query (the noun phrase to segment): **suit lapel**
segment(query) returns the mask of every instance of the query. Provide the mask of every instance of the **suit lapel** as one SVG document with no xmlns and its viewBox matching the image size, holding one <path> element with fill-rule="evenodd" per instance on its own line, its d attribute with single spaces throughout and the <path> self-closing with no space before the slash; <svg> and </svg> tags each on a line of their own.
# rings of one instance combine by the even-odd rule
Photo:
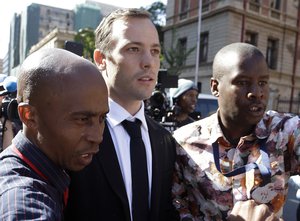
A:
<svg viewBox="0 0 300 221">
<path fill-rule="evenodd" d="M 162 159 L 160 159 L 161 155 L 160 156 L 159 150 L 161 146 L 160 142 L 162 142 L 160 134 L 159 134 L 155 124 L 153 124 L 146 116 L 149 133 L 151 145 L 152 153 L 152 180 L 151 201 L 151 217 L 154 217 L 153 218 L 157 217 L 160 205 L 160 201 L 159 198 L 161 190 L 160 179 L 161 175 L 159 171 L 160 171 L 160 163 Z M 150 219 L 153 220 L 152 218 Z"/>
<path fill-rule="evenodd" d="M 118 195 L 126 209 L 125 213 L 127 218 L 128 216 L 130 221 L 130 215 L 128 201 L 125 187 L 120 167 L 119 165 L 117 156 L 111 136 L 107 125 L 106 123 L 103 135 L 103 141 L 100 145 L 99 154 L 97 154 L 97 161 L 98 159 L 100 165 L 102 165 L 103 170 L 108 181 L 115 193 Z"/>
</svg>

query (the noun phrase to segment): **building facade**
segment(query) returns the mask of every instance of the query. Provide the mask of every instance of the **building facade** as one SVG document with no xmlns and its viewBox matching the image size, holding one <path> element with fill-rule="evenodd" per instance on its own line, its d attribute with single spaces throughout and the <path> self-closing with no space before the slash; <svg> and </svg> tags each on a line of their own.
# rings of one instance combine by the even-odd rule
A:
<svg viewBox="0 0 300 221">
<path fill-rule="evenodd" d="M 2 73 L 8 76 L 9 75 L 10 75 L 9 65 L 10 67 L 9 63 L 9 59 L 8 59 L 9 57 L 8 52 L 3 59 L 3 63 L 2 66 L 3 68 Z"/>
<path fill-rule="evenodd" d="M 271 89 L 269 107 L 279 111 L 287 111 L 295 113 L 299 113 L 300 82 L 300 73 L 299 10 L 299 0 L 202 0 L 202 11 L 199 5 L 200 1 L 192 0 L 174 0 L 168 1 L 167 10 L 166 26 L 164 29 L 164 44 L 166 48 L 171 47 L 175 43 L 179 43 L 183 49 L 196 48 L 198 43 L 199 50 L 194 50 L 187 58 L 180 76 L 194 80 L 196 78 L 201 85 L 202 93 L 210 93 L 211 66 L 215 55 L 219 49 L 228 44 L 235 42 L 248 42 L 258 47 L 265 55 L 271 72 L 270 85 Z M 198 22 L 199 14 L 201 15 L 201 23 Z M 199 25 L 202 29 L 199 31 Z M 197 37 L 200 32 L 200 38 Z"/>
<path fill-rule="evenodd" d="M 0 59 L 0 74 L 3 74 L 3 59 Z"/>
<path fill-rule="evenodd" d="M 21 19 L 21 15 L 15 13 L 12 20 L 11 19 L 10 30 L 9 51 L 8 49 L 9 56 L 7 57 L 11 58 L 8 60 L 10 61 L 9 64 L 8 71 L 16 67 L 20 64 L 20 35 Z"/>
<path fill-rule="evenodd" d="M 77 33 L 73 31 L 61 30 L 57 28 L 56 28 L 53 30 L 40 41 L 38 43 L 31 47 L 29 54 L 30 54 L 40 49 L 53 48 L 64 48 L 65 46 L 65 42 L 68 41 L 74 41 L 74 38 L 76 34 Z"/>
<path fill-rule="evenodd" d="M 98 6 L 86 4 L 87 3 L 83 3 L 76 6 L 74 10 L 75 18 L 74 16 L 75 21 L 74 24 L 75 28 L 73 28 L 77 31 L 81 30 L 79 29 L 88 28 L 95 29 L 98 25 L 101 20 L 102 20 L 103 16 L 101 13 L 100 9 Z"/>
<path fill-rule="evenodd" d="M 118 8 L 118 7 L 113 6 L 97 2 L 87 0 L 87 2 L 76 6 L 75 10 L 70 10 L 43 5 L 34 3 L 30 5 L 20 14 L 15 14 L 11 22 L 10 29 L 10 39 L 8 51 L 8 73 L 11 75 L 16 75 L 20 65 L 29 54 L 32 51 L 37 50 L 37 48 L 48 47 L 58 45 L 61 47 L 62 39 L 71 40 L 70 38 L 74 39 L 74 35 L 73 31 L 77 31 L 82 28 L 90 28 L 95 29 L 102 19 L 106 15 Z M 51 42 L 46 42 L 48 40 Z"/>
<path fill-rule="evenodd" d="M 56 28 L 63 30 L 74 31 L 74 21 L 73 17 L 75 13 L 71 10 L 47 6 L 33 3 L 27 7 L 25 11 L 21 15 L 20 41 L 20 63 L 22 63 L 27 56 L 32 46 L 37 43 L 47 35 L 51 31 Z"/>
</svg>

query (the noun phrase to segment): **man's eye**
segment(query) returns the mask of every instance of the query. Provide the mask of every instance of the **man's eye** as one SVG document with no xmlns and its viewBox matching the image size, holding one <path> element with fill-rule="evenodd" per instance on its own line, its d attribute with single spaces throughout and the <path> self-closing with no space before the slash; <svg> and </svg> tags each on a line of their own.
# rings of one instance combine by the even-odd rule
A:
<svg viewBox="0 0 300 221">
<path fill-rule="evenodd" d="M 99 122 L 101 123 L 105 122 L 106 118 L 106 115 L 102 116 L 99 117 Z"/>
<path fill-rule="evenodd" d="M 139 50 L 139 48 L 137 47 L 132 47 L 127 49 L 129 50 L 127 51 L 134 52 L 138 52 Z"/>
<path fill-rule="evenodd" d="M 260 81 L 259 84 L 260 86 L 264 86 L 268 84 L 268 82 L 266 81 Z"/>
<path fill-rule="evenodd" d="M 77 119 L 82 122 L 86 122 L 90 119 L 87 117 L 82 117 Z"/>
<path fill-rule="evenodd" d="M 158 49 L 152 49 L 151 51 L 152 55 L 160 55 L 160 50 Z"/>
<path fill-rule="evenodd" d="M 244 86 L 248 84 L 248 82 L 246 81 L 238 81 L 237 84 L 241 86 Z"/>
</svg>

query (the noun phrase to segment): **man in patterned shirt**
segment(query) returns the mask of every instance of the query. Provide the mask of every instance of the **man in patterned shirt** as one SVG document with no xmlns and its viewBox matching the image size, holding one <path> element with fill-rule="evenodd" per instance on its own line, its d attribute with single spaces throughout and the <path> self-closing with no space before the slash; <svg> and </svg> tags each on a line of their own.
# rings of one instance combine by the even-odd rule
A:
<svg viewBox="0 0 300 221">
<path fill-rule="evenodd" d="M 254 46 L 244 43 L 233 43 L 223 48 L 217 53 L 213 62 L 213 76 L 211 80 L 211 93 L 218 98 L 219 110 L 211 116 L 183 127 L 174 132 L 174 136 L 180 145 L 177 149 L 178 158 L 176 165 L 176 173 L 173 186 L 174 204 L 179 211 L 181 218 L 192 220 L 226 220 L 233 206 L 239 201 L 254 200 L 256 204 L 266 204 L 278 218 L 282 216 L 282 210 L 285 200 L 288 187 L 287 183 L 290 175 L 299 172 L 300 140 L 300 121 L 298 117 L 287 114 L 281 114 L 274 111 L 265 112 L 268 103 L 269 87 L 269 71 L 263 54 Z"/>
<path fill-rule="evenodd" d="M 98 152 L 99 144 L 102 140 L 105 116 L 108 111 L 108 92 L 104 81 L 96 66 L 89 61 L 65 50 L 52 48 L 38 51 L 27 57 L 22 66 L 18 78 L 17 90 L 18 110 L 20 118 L 23 124 L 23 128 L 12 141 L 12 145 L 5 149 L 0 155 L 0 221 L 25 220 L 63 220 L 62 213 L 68 194 L 69 177 L 64 170 L 81 170 L 91 162 L 92 156 Z"/>
</svg>

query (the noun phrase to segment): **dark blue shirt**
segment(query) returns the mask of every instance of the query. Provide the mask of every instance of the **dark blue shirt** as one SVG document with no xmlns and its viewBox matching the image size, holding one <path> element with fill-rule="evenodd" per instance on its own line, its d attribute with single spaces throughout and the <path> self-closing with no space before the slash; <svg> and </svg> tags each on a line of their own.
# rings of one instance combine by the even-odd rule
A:
<svg viewBox="0 0 300 221">
<path fill-rule="evenodd" d="M 69 176 L 61 168 L 56 165 L 38 148 L 27 139 L 21 131 L 20 131 L 12 141 L 13 145 L 5 149 L 0 155 L 0 221 L 15 220 L 62 220 L 63 204 L 63 195 L 70 182 Z M 23 159 L 18 155 L 14 149 L 15 147 L 23 155 Z M 36 167 L 41 174 L 38 174 L 32 167 L 32 166 Z M 23 160 L 24 158 L 30 161 L 30 165 Z"/>
</svg>

